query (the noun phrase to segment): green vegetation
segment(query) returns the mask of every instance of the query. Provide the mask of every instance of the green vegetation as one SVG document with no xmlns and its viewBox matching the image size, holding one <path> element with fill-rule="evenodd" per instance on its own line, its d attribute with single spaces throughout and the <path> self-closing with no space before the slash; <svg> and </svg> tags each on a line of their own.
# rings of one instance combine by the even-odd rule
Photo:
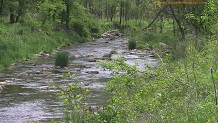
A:
<svg viewBox="0 0 218 123">
<path fill-rule="evenodd" d="M 101 1 L 97 0 L 37 0 L 33 1 L 17 0 L 10 1 L 6 0 L 0 0 L 0 57 L 0 69 L 7 67 L 10 63 L 22 60 L 27 60 L 33 57 L 35 53 L 44 52 L 51 52 L 56 48 L 70 45 L 76 42 L 85 42 L 90 40 L 94 37 L 98 37 L 103 31 L 113 28 L 118 29 L 130 38 L 128 46 L 129 49 L 155 50 L 161 62 L 156 70 L 148 67 L 146 71 L 139 71 L 136 66 L 131 66 L 125 63 L 123 58 L 118 59 L 101 63 L 102 67 L 106 68 L 111 70 L 114 76 L 108 83 L 106 90 L 112 92 L 114 95 L 105 105 L 96 112 L 92 112 L 84 106 L 87 91 L 79 88 L 77 84 L 70 84 L 69 88 L 58 87 L 61 91 L 58 95 L 63 102 L 65 110 L 63 121 L 81 123 L 86 122 L 91 123 L 100 122 L 111 123 L 148 122 L 193 122 L 218 122 L 218 102 L 217 93 L 218 61 L 217 57 L 218 53 L 218 36 L 217 32 L 218 28 L 218 2 L 214 0 L 207 0 L 207 4 L 181 5 L 161 5 L 156 3 L 156 0 L 105 0 Z M 55 65 L 63 67 L 67 65 L 68 56 L 64 51 L 57 54 Z M 104 57 L 110 57 L 116 52 L 112 51 Z M 167 44 L 167 49 L 159 44 Z M 118 73 L 122 70 L 122 74 Z"/>
<path fill-rule="evenodd" d="M 68 66 L 69 58 L 69 53 L 68 52 L 60 51 L 62 52 L 57 52 L 55 58 L 55 66 L 57 66 L 62 67 L 60 68 L 67 67 Z"/>
<path fill-rule="evenodd" d="M 17 23 L 12 25 L 10 24 L 0 24 L 0 32 L 2 36 L 0 38 L 0 51 L 1 55 L 0 62 L 0 68 L 6 67 L 11 63 L 20 60 L 27 60 L 35 56 L 33 55 L 40 52 L 50 52 L 55 48 L 59 47 L 62 43 L 71 42 L 70 37 L 67 36 L 65 39 L 60 38 L 65 36 L 67 35 L 63 32 L 56 32 L 49 34 L 45 32 L 39 31 L 32 31 L 30 27 Z"/>
<path fill-rule="evenodd" d="M 41 1 L 42 0 L 24 2 L 24 0 L 19 0 L 9 1 L 1 0 L 0 5 L 0 44 L 0 70 L 8 66 L 12 63 L 30 59 L 34 58 L 36 53 L 43 52 L 47 53 L 51 52 L 57 48 L 70 45 L 77 42 L 86 42 L 92 40 L 91 36 L 98 37 L 103 32 L 111 28 L 110 24 L 106 24 L 101 22 L 97 22 L 94 16 L 89 12 L 77 1 L 72 2 L 67 0 L 63 1 L 62 0 L 48 1 L 49 0 Z"/>
<path fill-rule="evenodd" d="M 117 51 L 115 50 L 111 50 L 111 51 L 103 56 L 103 57 L 107 57 L 107 58 L 111 59 L 112 54 L 117 54 Z"/>
<path fill-rule="evenodd" d="M 187 58 L 177 61 L 171 61 L 169 57 L 165 58 L 157 70 L 149 70 L 142 73 L 139 73 L 137 69 L 128 65 L 126 65 L 122 59 L 103 64 L 104 67 L 111 69 L 116 73 L 121 70 L 125 70 L 127 72 L 123 75 L 117 74 L 113 75 L 116 76 L 109 82 L 108 87 L 109 90 L 115 93 L 115 95 L 108 106 L 108 112 L 114 112 L 112 119 L 115 118 L 117 122 L 132 122 L 130 121 L 139 122 L 141 121 L 146 122 L 155 122 L 159 121 L 164 122 L 217 122 L 217 115 L 218 111 L 216 101 L 213 81 L 217 79 L 217 71 L 210 72 L 211 67 L 213 68 L 213 70 L 217 69 L 217 64 L 215 60 L 211 60 L 211 53 L 217 50 L 217 48 L 209 49 L 205 51 L 197 53 L 194 47 L 190 46 L 186 48 L 187 53 Z M 216 41 L 211 41 L 207 47 L 211 47 Z M 193 57 L 195 55 L 198 57 Z M 212 78 L 212 76 L 216 78 Z M 111 115 L 107 116 L 110 117 Z"/>
<path fill-rule="evenodd" d="M 217 83 L 218 75 L 217 70 L 218 40 L 216 32 L 218 28 L 217 23 L 217 14 L 218 10 L 215 6 L 217 2 L 209 0 L 206 5 L 194 5 L 190 6 L 186 5 L 171 5 L 155 6 L 151 3 L 144 6 L 153 8 L 148 14 L 158 17 L 158 19 L 150 18 L 142 20 L 136 17 L 138 19 L 123 19 L 126 13 L 131 15 L 131 11 L 124 11 L 120 20 L 112 17 L 114 26 L 126 34 L 131 39 L 129 42 L 130 49 L 136 48 L 145 50 L 155 50 L 159 56 L 160 62 L 158 68 L 154 69 L 150 67 L 146 68 L 146 71 L 139 71 L 136 66 L 131 66 L 125 63 L 125 58 L 120 58 L 115 60 L 102 62 L 101 66 L 111 70 L 114 76 L 108 83 L 106 90 L 113 93 L 114 95 L 108 102 L 99 109 L 97 113 L 93 113 L 85 110 L 84 115 L 80 115 L 79 112 L 75 113 L 87 120 L 81 120 L 76 122 L 87 122 L 91 123 L 100 122 L 110 123 L 149 122 L 187 122 L 194 123 L 198 122 L 202 123 L 207 122 L 217 122 L 218 118 L 218 112 Z M 124 4 L 124 8 L 134 10 L 135 14 L 140 16 L 141 8 L 136 12 L 133 5 L 137 5 L 127 0 L 126 3 L 121 0 Z M 73 121 L 77 118 L 68 115 L 66 121 Z M 84 111 L 84 107 L 80 107 L 77 111 Z M 137 42 L 137 47 L 133 42 L 130 47 L 130 41 Z M 168 44 L 167 48 L 159 44 Z M 143 5 L 147 2 L 138 1 Z M 113 7 L 113 2 L 117 0 L 111 1 L 111 7 Z M 201 8 L 196 11 L 191 11 L 194 9 Z M 153 12 L 160 13 L 155 15 Z M 214 22 L 207 19 L 211 18 Z M 84 98 L 88 98 L 84 94 Z M 84 103 L 84 100 L 79 103 Z M 118 73 L 122 71 L 122 74 Z"/>
<path fill-rule="evenodd" d="M 64 122 L 69 122 L 69 121 L 73 123 L 80 123 L 84 122 L 87 123 L 92 122 L 96 122 L 97 120 L 97 116 L 96 118 L 92 111 L 91 113 L 90 111 L 90 107 L 89 106 L 84 104 L 87 99 L 86 96 L 89 92 L 87 89 L 83 89 L 78 86 L 78 84 L 73 83 L 69 83 L 69 88 L 64 88 L 57 85 L 51 84 L 51 86 L 55 86 L 56 89 L 62 91 L 59 93 L 57 93 L 57 97 L 62 100 L 64 107 L 64 116 L 62 120 Z M 72 79 L 74 76 L 69 73 L 65 73 L 64 76 L 70 79 Z M 54 120 L 51 121 L 54 123 L 58 123 L 58 121 Z"/>
<path fill-rule="evenodd" d="M 136 49 L 136 41 L 130 40 L 128 42 L 128 48 L 131 50 Z"/>
</svg>

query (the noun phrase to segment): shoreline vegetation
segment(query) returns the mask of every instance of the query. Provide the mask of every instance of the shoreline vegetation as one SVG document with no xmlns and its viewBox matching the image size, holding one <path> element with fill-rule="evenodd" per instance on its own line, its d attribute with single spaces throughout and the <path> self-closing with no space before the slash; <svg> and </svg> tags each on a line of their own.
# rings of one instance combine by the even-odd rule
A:
<svg viewBox="0 0 218 123">
<path fill-rule="evenodd" d="M 85 42 L 91 39 L 92 38 L 82 38 L 75 32 L 68 33 L 63 30 L 64 31 L 48 31 L 44 30 L 41 28 L 37 28 L 33 26 L 26 25 L 22 25 L 21 23 L 12 24 L 2 23 L 0 25 L 0 35 L 1 33 L 0 42 L 0 54 L 1 52 L 0 61 L 0 70 L 1 70 L 13 63 L 18 62 L 24 61 L 28 61 L 33 59 L 36 58 L 38 53 L 50 53 L 58 48 L 72 45 L 74 43 Z"/>
<path fill-rule="evenodd" d="M 83 27 L 80 29 L 72 31 L 67 32 L 64 27 L 65 26 L 61 26 L 57 27 L 52 25 L 46 25 L 46 27 L 42 26 L 38 26 L 33 24 L 20 23 L 16 23 L 12 24 L 6 21 L 6 19 L 3 19 L 1 24 L 0 25 L 0 59 L 0 70 L 2 70 L 7 67 L 13 63 L 27 61 L 34 62 L 34 59 L 36 59 L 38 55 L 36 54 L 41 53 L 50 53 L 62 47 L 73 45 L 75 43 L 80 43 L 87 42 L 100 37 L 100 33 L 102 33 L 107 30 L 113 29 L 110 23 L 108 27 L 105 27 L 103 23 L 102 22 L 102 27 L 103 27 L 107 28 L 100 31 L 102 32 L 99 32 L 91 33 L 89 29 L 89 31 L 85 31 L 86 35 L 86 36 L 81 35 L 78 33 L 84 33 L 82 29 L 87 29 L 87 27 Z M 100 30 L 100 28 L 96 28 L 96 30 Z M 81 26 L 80 24 L 78 28 Z"/>
<path fill-rule="evenodd" d="M 87 97 L 88 90 L 79 89 L 78 85 L 72 83 L 68 88 L 57 87 L 62 90 L 58 95 L 62 101 L 65 109 L 64 116 L 61 120 L 65 122 L 88 123 L 105 122 L 103 123 L 162 122 L 188 122 L 193 123 L 218 122 L 217 90 L 218 68 L 218 31 L 218 1 L 212 0 L 208 0 L 206 4 L 180 5 L 161 5 L 156 3 L 156 0 L 147 1 L 141 0 L 109 0 L 105 1 L 89 0 L 74 1 L 70 0 L 39 0 L 26 4 L 21 0 L 15 0 L 4 3 L 0 3 L 0 16 L 1 14 L 0 25 L 0 70 L 14 62 L 26 60 L 33 58 L 36 53 L 42 52 L 46 53 L 51 52 L 55 49 L 62 46 L 68 46 L 74 43 L 90 41 L 94 37 L 98 38 L 100 34 L 111 29 L 118 29 L 128 37 L 130 49 L 139 49 L 143 50 L 154 51 L 161 60 L 159 67 L 153 70 L 148 66 L 147 71 L 139 72 L 136 67 L 126 64 L 122 58 L 101 63 L 102 67 L 111 70 L 114 76 L 109 82 L 105 90 L 114 93 L 113 97 L 97 111 L 93 112 L 88 108 L 83 105 Z M 120 70 L 124 74 L 118 74 Z M 52 122 L 57 123 L 54 119 Z"/>
</svg>

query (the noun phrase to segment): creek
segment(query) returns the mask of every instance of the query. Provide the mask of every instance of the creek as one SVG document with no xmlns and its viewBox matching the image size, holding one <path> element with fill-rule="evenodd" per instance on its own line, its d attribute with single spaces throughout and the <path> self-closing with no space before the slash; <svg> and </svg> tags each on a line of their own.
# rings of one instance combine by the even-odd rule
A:
<svg viewBox="0 0 218 123">
<path fill-rule="evenodd" d="M 129 41 L 123 38 L 118 38 L 114 40 L 107 39 L 98 39 L 92 42 L 82 43 L 75 44 L 69 47 L 61 48 L 61 50 L 69 52 L 70 56 L 69 67 L 66 69 L 54 68 L 54 54 L 45 54 L 38 58 L 36 64 L 28 63 L 30 62 L 17 63 L 12 65 L 6 69 L 0 72 L 0 123 L 19 123 L 26 122 L 29 120 L 39 121 L 41 123 L 45 123 L 50 122 L 52 118 L 60 118 L 63 116 L 61 102 L 55 96 L 56 91 L 48 87 L 51 82 L 53 82 L 61 86 L 66 86 L 66 83 L 74 82 L 77 81 L 81 87 L 88 88 L 90 89 L 90 99 L 88 103 L 92 105 L 101 105 L 105 103 L 111 96 L 111 95 L 103 90 L 106 85 L 106 83 L 112 76 L 110 72 L 96 65 L 96 58 L 98 62 L 105 55 L 112 50 L 116 51 L 126 59 L 126 63 L 133 65 L 137 62 L 138 66 L 141 70 L 145 69 L 145 63 L 155 67 L 158 63 L 158 59 L 150 56 L 147 52 L 143 51 L 131 51 L 127 49 L 128 42 Z M 74 75 L 75 75 L 77 80 L 70 80 L 62 76 L 62 72 L 69 72 Z M 112 55 L 112 59 L 117 57 L 117 55 Z"/>
</svg>

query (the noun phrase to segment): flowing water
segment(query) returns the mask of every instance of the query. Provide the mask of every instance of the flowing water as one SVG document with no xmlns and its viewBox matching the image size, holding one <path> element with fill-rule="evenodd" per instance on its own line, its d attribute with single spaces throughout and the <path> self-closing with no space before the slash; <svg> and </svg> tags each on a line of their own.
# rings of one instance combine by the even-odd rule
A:
<svg viewBox="0 0 218 123">
<path fill-rule="evenodd" d="M 77 82 L 82 87 L 90 89 L 90 99 L 89 103 L 92 105 L 100 105 L 104 104 L 106 100 L 110 98 L 110 94 L 103 91 L 107 81 L 112 77 L 110 72 L 102 68 L 97 66 L 95 59 L 101 58 L 112 50 L 115 50 L 126 59 L 126 63 L 133 65 L 137 62 L 139 63 L 138 68 L 144 71 L 145 67 L 145 63 L 153 66 L 157 66 L 158 62 L 156 58 L 151 57 L 144 51 L 130 51 L 126 49 L 128 41 L 122 38 L 119 38 L 112 41 L 108 39 L 99 39 L 95 41 L 86 43 L 75 44 L 71 46 L 63 48 L 62 50 L 69 52 L 70 56 L 75 58 L 70 59 L 70 61 L 68 69 L 62 69 L 54 68 L 54 54 L 50 54 L 45 56 L 39 57 L 36 64 L 26 63 L 17 63 L 12 65 L 0 73 L 0 123 L 21 123 L 30 120 L 36 121 L 40 121 L 40 123 L 45 123 L 49 122 L 53 118 L 61 118 L 63 114 L 62 115 L 62 110 L 61 103 L 55 96 L 55 90 L 48 88 L 49 84 L 52 82 L 62 86 L 66 86 L 66 83 Z M 76 80 L 70 80 L 62 76 L 62 72 L 69 72 L 76 76 Z M 112 55 L 112 59 L 117 57 L 117 55 Z"/>
</svg>

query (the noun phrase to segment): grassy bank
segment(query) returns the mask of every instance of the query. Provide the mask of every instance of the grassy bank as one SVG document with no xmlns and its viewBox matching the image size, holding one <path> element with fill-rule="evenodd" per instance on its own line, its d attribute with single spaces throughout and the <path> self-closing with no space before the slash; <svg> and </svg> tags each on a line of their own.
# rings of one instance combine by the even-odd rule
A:
<svg viewBox="0 0 218 123">
<path fill-rule="evenodd" d="M 0 24 L 0 59 L 0 70 L 4 69 L 3 68 L 7 67 L 12 63 L 27 60 L 34 58 L 36 53 L 42 52 L 47 53 L 51 52 L 57 48 L 65 46 L 68 46 L 74 43 L 86 42 L 89 41 L 93 40 L 93 38 L 98 38 L 100 34 L 107 30 L 112 29 L 113 25 L 110 23 L 100 23 L 99 21 L 99 24 L 95 26 L 95 32 L 91 32 L 87 26 L 80 26 L 84 23 L 79 23 L 75 22 L 74 26 L 78 25 L 78 26 L 75 30 L 68 32 L 65 31 L 64 26 L 60 27 L 55 26 L 50 24 L 51 25 L 48 25 L 38 26 L 39 23 L 34 24 L 33 22 L 29 23 L 19 23 L 11 24 L 7 22 Z"/>
<path fill-rule="evenodd" d="M 18 23 L 16 24 L 0 24 L 0 35 L 1 33 L 0 42 L 0 69 L 2 69 L 7 66 L 14 62 L 25 60 L 27 60 L 34 57 L 34 54 L 41 52 L 50 52 L 54 50 L 54 49 L 63 45 L 68 44 L 75 42 L 76 42 L 76 37 L 72 36 L 72 37 L 67 34 L 64 32 L 55 32 L 49 33 L 39 28 L 35 28 L 28 26 L 22 25 Z"/>
</svg>

